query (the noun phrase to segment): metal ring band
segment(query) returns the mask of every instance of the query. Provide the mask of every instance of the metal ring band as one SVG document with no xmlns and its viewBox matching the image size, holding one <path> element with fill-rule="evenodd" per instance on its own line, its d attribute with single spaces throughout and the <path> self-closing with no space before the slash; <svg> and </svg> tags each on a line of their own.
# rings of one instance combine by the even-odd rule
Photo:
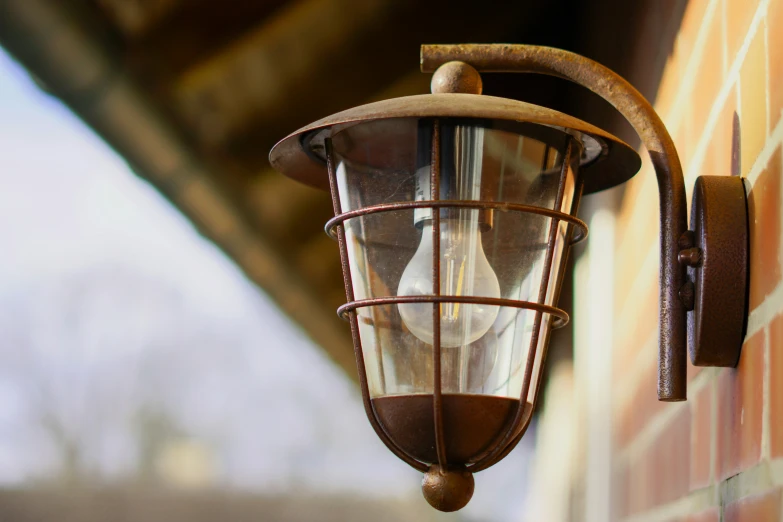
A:
<svg viewBox="0 0 783 522">
<path fill-rule="evenodd" d="M 334 239 L 336 238 L 335 227 L 348 219 L 375 213 L 422 208 L 460 208 L 497 210 L 503 212 L 519 212 L 536 214 L 563 221 L 575 226 L 579 231 L 570 242 L 571 246 L 587 238 L 588 232 L 587 223 L 569 214 L 545 208 L 527 205 L 502 202 L 455 200 L 424 200 L 416 201 L 380 204 L 349 211 L 336 216 L 328 221 L 325 226 L 326 233 Z"/>
<path fill-rule="evenodd" d="M 551 306 L 533 302 L 508 299 L 473 296 L 423 295 L 419 296 L 393 296 L 353 301 L 340 306 L 337 311 L 338 316 L 347 321 L 347 314 L 359 308 L 395 304 L 420 303 L 455 303 L 480 304 L 533 310 L 551 315 L 555 317 L 552 328 L 557 329 L 567 325 L 570 319 L 568 314 L 564 310 Z"/>
</svg>

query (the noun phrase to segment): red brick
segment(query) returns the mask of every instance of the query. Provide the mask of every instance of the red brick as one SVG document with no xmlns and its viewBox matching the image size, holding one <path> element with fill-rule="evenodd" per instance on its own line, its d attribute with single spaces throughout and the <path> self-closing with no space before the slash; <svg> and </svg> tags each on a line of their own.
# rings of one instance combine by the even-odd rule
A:
<svg viewBox="0 0 783 522">
<path fill-rule="evenodd" d="M 629 477 L 629 512 L 634 513 L 648 510 L 654 507 L 671 502 L 687 494 L 689 490 L 690 436 L 691 421 L 689 405 L 684 404 L 669 424 L 648 447 L 637 462 L 633 463 Z"/>
<path fill-rule="evenodd" d="M 633 472 L 629 473 L 628 515 L 643 511 L 651 506 L 650 494 L 653 484 L 653 478 L 651 466 L 652 458 L 651 460 L 646 453 L 631 465 Z"/>
<path fill-rule="evenodd" d="M 613 446 L 618 450 L 623 448 L 627 445 L 631 438 L 630 427 L 630 413 L 631 409 L 626 407 L 619 411 L 615 411 L 613 418 Z"/>
<path fill-rule="evenodd" d="M 630 350 L 632 354 L 638 353 L 639 348 L 646 346 L 652 341 L 657 339 L 659 326 L 659 283 L 651 283 L 649 288 L 641 292 L 637 299 L 633 299 L 626 305 L 631 306 L 636 310 L 633 317 L 626 316 L 627 320 L 633 325 L 630 329 L 630 338 L 625 339 L 624 342 L 630 344 Z"/>
<path fill-rule="evenodd" d="M 774 0 L 770 3 L 767 17 L 768 31 L 768 61 L 770 108 L 770 128 L 774 129 L 783 114 L 783 67 L 779 66 L 783 63 L 783 0 Z"/>
<path fill-rule="evenodd" d="M 629 479 L 630 471 L 628 466 L 623 466 L 622 469 L 617 470 L 614 475 L 614 481 L 612 493 L 612 510 L 616 519 L 625 518 L 629 513 L 629 493 L 630 495 Z"/>
<path fill-rule="evenodd" d="M 689 384 L 703 369 L 703 367 L 694 366 L 690 364 L 690 360 L 689 360 L 686 371 L 686 375 Z"/>
<path fill-rule="evenodd" d="M 704 367 L 693 366 L 689 361 L 686 369 L 686 373 L 688 384 L 700 373 L 701 373 Z"/>
<path fill-rule="evenodd" d="M 753 39 L 740 69 L 741 119 L 741 174 L 747 176 L 766 143 L 767 135 L 766 90 L 766 54 L 764 44 L 763 25 Z"/>
<path fill-rule="evenodd" d="M 692 411 L 691 441 L 692 445 L 691 452 L 690 489 L 695 490 L 708 486 L 711 482 L 712 421 L 713 391 L 712 381 L 698 392 L 691 405 Z"/>
<path fill-rule="evenodd" d="M 630 391 L 631 399 L 626 404 L 624 410 L 620 413 L 619 418 L 622 426 L 618 431 L 619 438 L 617 442 L 619 447 L 623 447 L 632 441 L 647 425 L 650 420 L 661 411 L 666 404 L 657 400 L 657 364 L 651 363 L 644 368 L 642 375 L 637 378 L 635 385 Z"/>
<path fill-rule="evenodd" d="M 719 522 L 720 518 L 720 513 L 718 507 L 714 507 L 707 510 L 703 511 L 699 513 L 690 515 L 683 519 L 682 522 Z"/>
<path fill-rule="evenodd" d="M 657 191 L 657 185 L 647 181 L 634 199 L 628 199 L 631 209 L 627 212 L 622 223 L 623 232 L 621 245 L 623 253 L 629 248 L 627 278 L 621 279 L 619 290 L 627 292 L 631 289 L 634 279 L 640 274 L 644 277 L 652 277 L 658 273 L 656 268 L 643 271 L 642 267 L 647 256 L 658 244 L 659 215 L 658 198 L 654 195 Z M 654 180 L 656 174 L 650 173 Z M 618 304 L 624 303 L 624 299 Z M 628 294 L 623 294 L 624 298 Z"/>
<path fill-rule="evenodd" d="M 648 473 L 647 488 L 642 496 L 644 509 L 648 510 L 662 503 L 664 483 L 662 482 L 663 466 L 660 457 L 662 453 L 660 449 L 662 443 L 659 440 L 650 447 L 646 455 Z"/>
<path fill-rule="evenodd" d="M 756 464 L 760 457 L 762 426 L 764 360 L 764 331 L 755 334 L 744 343 L 738 367 L 724 369 L 717 379 L 718 393 L 717 455 L 716 470 L 717 480 L 722 480 L 732 476 Z"/>
<path fill-rule="evenodd" d="M 654 444 L 655 465 L 654 486 L 658 491 L 654 496 L 656 505 L 664 504 L 675 500 L 689 493 L 689 480 L 691 444 L 691 418 L 690 405 L 686 404 L 661 434 Z"/>
<path fill-rule="evenodd" d="M 755 522 L 778 521 L 780 518 L 780 507 L 781 499 L 780 490 L 775 490 L 763 494 L 744 498 L 726 506 L 724 516 L 724 522 Z"/>
<path fill-rule="evenodd" d="M 781 228 L 780 223 L 781 165 L 781 148 L 777 148 L 764 170 L 756 181 L 750 193 L 748 202 L 751 239 L 750 244 L 751 253 L 750 310 L 755 309 L 764 299 L 781 282 L 780 249 Z"/>
<path fill-rule="evenodd" d="M 681 82 L 680 69 L 681 64 L 677 62 L 680 58 L 679 53 L 676 49 L 673 53 L 667 60 L 659 87 L 656 94 L 654 105 L 656 112 L 660 115 L 665 118 L 675 102 L 680 89 Z"/>
<path fill-rule="evenodd" d="M 628 374 L 627 369 L 629 364 L 633 364 L 642 346 L 647 346 L 652 340 L 657 339 L 659 324 L 659 297 L 660 289 L 659 276 L 657 270 L 651 270 L 645 273 L 638 273 L 639 280 L 634 295 L 626 294 L 631 289 L 626 289 L 622 299 L 622 305 L 615 309 L 616 317 L 622 314 L 625 322 L 617 329 L 614 365 L 614 369 L 618 372 L 621 379 Z M 629 308 L 634 312 L 627 313 Z"/>
<path fill-rule="evenodd" d="M 621 270 L 618 270 L 615 279 L 615 310 L 620 311 L 630 303 L 635 303 L 639 299 L 651 297 L 657 302 L 658 282 L 659 275 L 657 267 L 641 271 L 646 257 L 658 244 L 658 221 L 659 211 L 655 175 L 651 169 L 644 169 L 630 182 L 625 193 L 623 207 L 618 217 L 617 244 L 621 251 L 617 253 L 623 256 L 624 262 Z M 641 277 L 645 286 L 644 296 L 630 295 L 635 280 Z"/>
<path fill-rule="evenodd" d="M 732 90 L 725 101 L 720 113 L 706 150 L 704 159 L 700 170 L 700 174 L 705 175 L 711 175 L 728 176 L 732 174 L 732 146 L 733 122 L 736 111 L 736 92 Z"/>
<path fill-rule="evenodd" d="M 770 325 L 770 396 L 770 436 L 771 456 L 775 458 L 783 456 L 783 314 L 774 319 Z"/>
<path fill-rule="evenodd" d="M 707 0 L 693 0 L 688 2 L 678 32 L 675 48 L 681 62 L 682 66 L 686 66 L 689 62 L 694 45 L 700 29 L 703 23 L 706 10 L 709 3 Z"/>
<path fill-rule="evenodd" d="M 686 102 L 686 106 L 682 110 L 684 111 L 683 120 L 679 126 L 670 132 L 676 148 L 683 169 L 686 176 L 689 175 L 688 168 L 694 152 L 689 141 L 696 131 L 693 129 L 694 123 L 693 111 L 689 104 L 690 98 Z M 688 97 L 693 97 L 692 91 Z"/>
<path fill-rule="evenodd" d="M 744 41 L 756 10 L 760 0 L 726 0 L 726 24 L 727 32 L 726 36 L 728 57 L 728 64 L 733 63 L 737 53 L 741 47 Z"/>
<path fill-rule="evenodd" d="M 723 38 L 721 16 L 714 16 L 711 21 L 706 38 L 704 50 L 698 68 L 689 103 L 687 105 L 692 121 L 688 127 L 687 145 L 691 151 L 695 149 L 701 138 L 709 115 L 716 100 L 717 95 L 723 84 Z"/>
</svg>

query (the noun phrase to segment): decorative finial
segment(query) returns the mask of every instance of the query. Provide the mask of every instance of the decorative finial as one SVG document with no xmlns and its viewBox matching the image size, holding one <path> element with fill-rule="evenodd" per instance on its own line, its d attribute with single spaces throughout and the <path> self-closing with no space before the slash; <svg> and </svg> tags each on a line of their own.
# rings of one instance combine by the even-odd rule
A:
<svg viewBox="0 0 783 522">
<path fill-rule="evenodd" d="M 469 502 L 474 492 L 474 479 L 472 474 L 463 467 L 444 471 L 437 465 L 432 465 L 422 479 L 422 488 L 423 496 L 432 507 L 443 512 L 451 512 L 459 510 Z"/>
<path fill-rule="evenodd" d="M 431 90 L 433 94 L 446 93 L 455 93 L 478 94 L 482 94 L 482 80 L 480 75 L 477 70 L 467 63 L 459 61 L 451 61 L 440 66 L 434 73 L 431 83 Z"/>
</svg>

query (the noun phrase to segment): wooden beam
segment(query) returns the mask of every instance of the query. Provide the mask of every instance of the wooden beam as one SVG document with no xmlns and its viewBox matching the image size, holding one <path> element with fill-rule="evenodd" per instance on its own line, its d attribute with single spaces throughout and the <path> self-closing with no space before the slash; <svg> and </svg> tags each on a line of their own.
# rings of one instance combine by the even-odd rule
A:
<svg viewBox="0 0 783 522">
<path fill-rule="evenodd" d="M 166 18 L 142 33 L 135 34 L 127 41 L 126 58 L 130 68 L 155 90 L 160 90 L 186 71 L 209 59 L 222 49 L 227 48 L 263 23 L 270 16 L 286 4 L 288 0 L 234 0 L 223 2 L 212 0 L 188 0 Z M 128 0 L 110 0 L 123 3 Z"/>
<path fill-rule="evenodd" d="M 250 210 L 257 220 L 258 226 L 267 231 L 270 236 L 283 243 L 295 242 L 309 239 L 309 237 L 301 237 L 304 227 L 308 236 L 316 231 L 323 235 L 322 224 L 333 216 L 332 202 L 328 193 L 296 182 L 271 169 L 267 169 L 260 175 L 247 182 L 244 199 Z"/>
<path fill-rule="evenodd" d="M 163 20 L 185 2 L 185 0 L 130 1 L 126 0 L 95 0 L 96 4 L 105 14 L 120 30 L 126 36 L 133 37 L 148 30 Z"/>
<path fill-rule="evenodd" d="M 538 9 L 527 2 L 503 2 L 491 0 L 481 3 L 466 0 L 418 2 L 411 0 L 304 0 L 282 11 L 253 33 L 182 76 L 171 89 L 172 104 L 196 138 L 209 147 L 221 147 L 252 170 L 267 166 L 266 153 L 275 142 L 291 131 L 325 115 L 363 103 L 410 73 L 417 66 L 420 43 L 430 41 L 470 41 L 502 37 L 521 24 L 533 24 L 523 14 Z"/>
<path fill-rule="evenodd" d="M 172 87 L 173 100 L 182 117 L 204 144 L 213 145 L 225 142 L 231 137 L 254 125 L 260 119 L 278 131 L 296 110 L 297 103 L 306 103 L 314 91 L 331 93 L 322 100 L 327 107 L 335 104 L 328 98 L 344 99 L 344 95 L 332 90 L 323 90 L 324 86 L 312 81 L 314 75 L 346 74 L 342 69 L 334 70 L 332 65 L 357 44 L 357 37 L 382 25 L 389 14 L 407 1 L 391 0 L 304 0 L 287 5 L 259 28 L 183 74 Z M 337 79 L 337 83 L 351 90 L 344 80 Z M 358 69 L 362 64 L 353 64 Z"/>
</svg>

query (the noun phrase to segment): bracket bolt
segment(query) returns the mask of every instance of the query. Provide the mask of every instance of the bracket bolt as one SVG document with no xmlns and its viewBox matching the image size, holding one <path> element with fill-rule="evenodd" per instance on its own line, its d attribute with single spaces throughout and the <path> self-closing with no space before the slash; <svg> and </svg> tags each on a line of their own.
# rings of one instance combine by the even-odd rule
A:
<svg viewBox="0 0 783 522">
<path fill-rule="evenodd" d="M 681 288 L 679 292 L 679 297 L 681 301 L 684 305 L 687 311 L 692 311 L 695 306 L 695 287 L 693 282 L 687 281 Z"/>
<path fill-rule="evenodd" d="M 700 266 L 702 253 L 701 249 L 697 247 L 692 247 L 681 250 L 678 255 L 678 260 L 680 264 L 692 267 L 696 267 Z"/>
</svg>

